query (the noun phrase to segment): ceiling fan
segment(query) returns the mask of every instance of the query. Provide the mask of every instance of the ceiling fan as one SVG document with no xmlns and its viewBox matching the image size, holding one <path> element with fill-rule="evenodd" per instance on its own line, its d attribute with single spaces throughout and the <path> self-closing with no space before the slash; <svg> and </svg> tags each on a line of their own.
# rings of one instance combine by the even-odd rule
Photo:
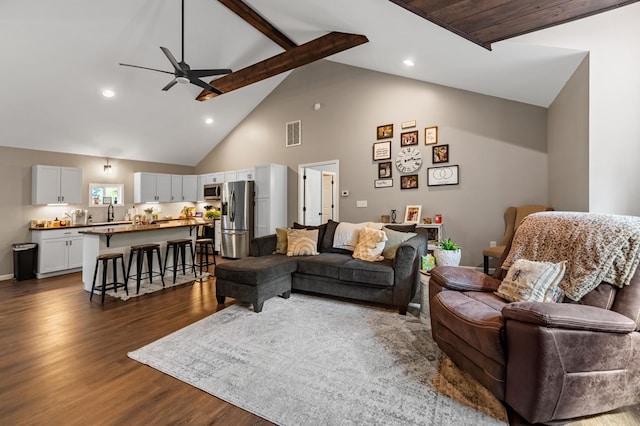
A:
<svg viewBox="0 0 640 426">
<path fill-rule="evenodd" d="M 184 0 L 182 0 L 182 59 L 179 63 L 166 47 L 159 47 L 166 56 L 174 68 L 174 72 L 167 71 L 135 65 L 120 63 L 119 65 L 155 71 L 174 75 L 174 79 L 165 86 L 162 90 L 167 91 L 177 83 L 185 84 L 190 83 L 200 87 L 208 91 L 221 95 L 223 92 L 200 79 L 202 77 L 228 74 L 233 71 L 229 69 L 210 69 L 192 70 L 188 64 L 184 60 Z"/>
</svg>

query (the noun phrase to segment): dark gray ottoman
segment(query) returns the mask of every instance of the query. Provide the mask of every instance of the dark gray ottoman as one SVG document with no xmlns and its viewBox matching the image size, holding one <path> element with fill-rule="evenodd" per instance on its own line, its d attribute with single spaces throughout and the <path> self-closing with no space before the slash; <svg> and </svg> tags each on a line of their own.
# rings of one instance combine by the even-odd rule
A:
<svg viewBox="0 0 640 426">
<path fill-rule="evenodd" d="M 279 295 L 285 298 L 289 298 L 291 290 L 291 273 L 297 270 L 297 258 L 279 254 L 259 257 L 249 257 L 219 264 L 215 267 L 216 287 L 216 299 L 219 304 L 223 304 L 226 297 L 232 297 L 241 301 L 251 303 L 255 312 L 261 312 L 264 301 L 274 296 Z"/>
</svg>

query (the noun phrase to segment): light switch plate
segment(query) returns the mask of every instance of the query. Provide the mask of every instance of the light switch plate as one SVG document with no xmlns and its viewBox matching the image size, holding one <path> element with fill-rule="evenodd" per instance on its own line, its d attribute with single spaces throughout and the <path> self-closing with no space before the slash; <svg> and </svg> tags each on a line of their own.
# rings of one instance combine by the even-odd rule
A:
<svg viewBox="0 0 640 426">
<path fill-rule="evenodd" d="M 367 200 L 358 200 L 356 206 L 358 208 L 366 208 L 368 205 Z"/>
</svg>

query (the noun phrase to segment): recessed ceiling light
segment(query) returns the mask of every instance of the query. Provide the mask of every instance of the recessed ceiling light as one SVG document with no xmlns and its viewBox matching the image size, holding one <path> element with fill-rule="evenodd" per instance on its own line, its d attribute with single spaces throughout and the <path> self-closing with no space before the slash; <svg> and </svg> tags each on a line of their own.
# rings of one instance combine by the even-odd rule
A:
<svg viewBox="0 0 640 426">
<path fill-rule="evenodd" d="M 206 117 L 205 122 L 207 124 L 212 124 L 214 122 L 213 118 L 209 118 L 211 117 L 207 118 Z"/>
<path fill-rule="evenodd" d="M 407 66 L 414 66 L 414 62 L 412 60 L 408 59 L 404 60 L 403 63 Z"/>
<path fill-rule="evenodd" d="M 115 96 L 115 92 L 113 90 L 109 89 L 104 89 L 102 92 L 103 97 L 110 98 Z"/>
</svg>

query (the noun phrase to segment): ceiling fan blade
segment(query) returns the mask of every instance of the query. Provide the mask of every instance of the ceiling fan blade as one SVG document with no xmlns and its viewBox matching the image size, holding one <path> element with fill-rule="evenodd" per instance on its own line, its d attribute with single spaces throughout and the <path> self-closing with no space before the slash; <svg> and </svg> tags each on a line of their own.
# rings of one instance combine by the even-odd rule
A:
<svg viewBox="0 0 640 426">
<path fill-rule="evenodd" d="M 160 47 L 160 48 L 167 57 L 177 72 L 178 71 L 185 73 L 184 72 L 184 71 L 180 66 L 176 59 L 175 58 L 168 49 L 164 47 Z"/>
<path fill-rule="evenodd" d="M 215 94 L 219 95 L 223 94 L 223 92 L 199 79 L 195 78 L 190 78 L 190 82 L 193 84 L 202 88 L 209 92 L 215 93 Z"/>
<path fill-rule="evenodd" d="M 176 84 L 177 84 L 177 80 L 175 79 L 174 79 L 164 87 L 163 88 L 162 90 L 164 91 L 168 91 L 171 88 Z"/>
<path fill-rule="evenodd" d="M 233 71 L 230 69 L 204 69 L 202 70 L 190 70 L 188 74 L 192 77 L 196 77 L 196 78 L 209 76 L 229 74 Z"/>
<path fill-rule="evenodd" d="M 141 66 L 133 65 L 129 64 L 119 63 L 119 65 L 124 66 L 142 69 L 148 70 L 165 73 L 173 75 L 175 73 L 162 70 L 151 68 Z"/>
</svg>

